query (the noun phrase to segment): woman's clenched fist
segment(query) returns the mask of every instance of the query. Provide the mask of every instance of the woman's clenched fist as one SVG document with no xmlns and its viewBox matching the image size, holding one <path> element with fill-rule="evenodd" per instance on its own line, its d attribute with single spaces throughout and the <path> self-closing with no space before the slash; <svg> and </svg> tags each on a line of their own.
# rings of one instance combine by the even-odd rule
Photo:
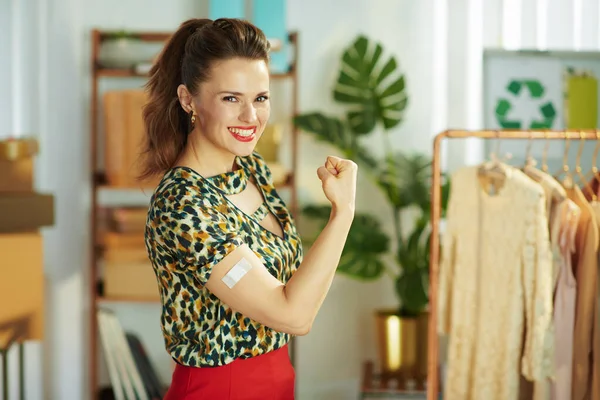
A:
<svg viewBox="0 0 600 400">
<path fill-rule="evenodd" d="M 317 174 L 322 183 L 323 192 L 334 208 L 343 209 L 348 209 L 353 212 L 355 208 L 357 173 L 358 169 L 357 164 L 352 161 L 333 156 L 328 156 L 324 165 L 318 168 Z"/>
</svg>

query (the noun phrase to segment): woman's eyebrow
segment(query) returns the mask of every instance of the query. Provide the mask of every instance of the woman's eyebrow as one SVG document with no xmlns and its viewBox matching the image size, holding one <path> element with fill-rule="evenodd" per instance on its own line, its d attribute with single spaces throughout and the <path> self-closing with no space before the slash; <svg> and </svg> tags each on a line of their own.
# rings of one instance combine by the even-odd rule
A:
<svg viewBox="0 0 600 400">
<path fill-rule="evenodd" d="M 216 94 L 230 94 L 238 96 L 243 96 L 244 94 L 244 93 L 236 91 L 232 91 L 226 90 L 225 91 L 221 91 Z M 260 95 L 265 95 L 269 93 L 268 89 L 267 91 L 263 91 L 257 94 L 257 95 L 262 96 Z"/>
</svg>

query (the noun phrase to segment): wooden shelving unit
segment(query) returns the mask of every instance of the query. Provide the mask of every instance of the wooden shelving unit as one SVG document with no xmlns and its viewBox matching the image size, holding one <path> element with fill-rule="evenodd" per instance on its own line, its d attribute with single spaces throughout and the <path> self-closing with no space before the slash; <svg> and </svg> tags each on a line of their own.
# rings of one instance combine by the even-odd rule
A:
<svg viewBox="0 0 600 400">
<path fill-rule="evenodd" d="M 104 172 L 98 167 L 99 155 L 99 142 L 102 137 L 99 131 L 99 105 L 100 101 L 99 84 L 101 79 L 138 78 L 144 79 L 147 75 L 137 73 L 132 69 L 104 68 L 99 61 L 101 43 L 116 32 L 93 29 L 91 33 L 91 61 L 90 140 L 90 157 L 92 192 L 90 220 L 90 241 L 91 247 L 90 256 L 89 287 L 91 294 L 91 311 L 89 317 L 90 328 L 89 357 L 90 378 L 89 382 L 90 398 L 97 399 L 99 391 L 98 383 L 99 377 L 99 360 L 100 354 L 98 348 L 99 336 L 96 312 L 101 305 L 136 304 L 158 304 L 158 299 L 137 296 L 117 297 L 104 296 L 100 291 L 102 277 L 99 278 L 99 264 L 104 250 L 99 241 L 99 227 L 98 221 L 100 205 L 98 199 L 99 191 L 123 191 L 152 193 L 153 188 L 147 188 L 110 185 L 105 178 Z M 291 170 L 286 182 L 277 187 L 282 191 L 288 191 L 289 197 L 287 204 L 293 216 L 298 217 L 296 174 L 298 163 L 298 129 L 290 123 Z M 291 113 L 290 118 L 298 113 L 298 82 L 297 71 L 298 49 L 298 36 L 295 32 L 289 34 L 289 41 L 292 48 L 292 59 L 289 70 L 284 73 L 275 73 L 271 75 L 273 81 L 286 80 L 291 80 Z M 166 42 L 172 33 L 166 32 L 131 32 L 139 39 L 146 42 Z M 292 363 L 295 361 L 295 347 L 292 341 L 291 350 Z M 105 209 L 112 206 L 102 205 Z"/>
</svg>

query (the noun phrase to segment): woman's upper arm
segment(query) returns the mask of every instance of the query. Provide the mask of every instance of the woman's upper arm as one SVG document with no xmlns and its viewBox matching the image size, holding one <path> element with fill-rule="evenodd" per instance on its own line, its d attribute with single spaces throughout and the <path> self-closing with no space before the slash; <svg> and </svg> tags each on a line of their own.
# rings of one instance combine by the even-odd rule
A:
<svg viewBox="0 0 600 400">
<path fill-rule="evenodd" d="M 306 326 L 300 314 L 293 311 L 285 295 L 284 284 L 270 274 L 262 262 L 247 245 L 243 244 L 234 250 L 220 262 L 213 266 L 211 275 L 206 285 L 207 289 L 234 310 L 266 326 L 278 331 L 296 335 L 306 334 Z"/>
</svg>

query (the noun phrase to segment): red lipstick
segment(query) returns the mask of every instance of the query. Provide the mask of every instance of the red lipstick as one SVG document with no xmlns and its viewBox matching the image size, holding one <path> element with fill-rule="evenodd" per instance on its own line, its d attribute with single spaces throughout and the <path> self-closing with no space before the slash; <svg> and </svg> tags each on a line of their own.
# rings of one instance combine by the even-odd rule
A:
<svg viewBox="0 0 600 400">
<path fill-rule="evenodd" d="M 256 136 L 256 126 L 233 126 L 228 128 L 228 130 L 233 137 L 237 140 L 241 142 L 249 142 L 253 140 Z"/>
</svg>

